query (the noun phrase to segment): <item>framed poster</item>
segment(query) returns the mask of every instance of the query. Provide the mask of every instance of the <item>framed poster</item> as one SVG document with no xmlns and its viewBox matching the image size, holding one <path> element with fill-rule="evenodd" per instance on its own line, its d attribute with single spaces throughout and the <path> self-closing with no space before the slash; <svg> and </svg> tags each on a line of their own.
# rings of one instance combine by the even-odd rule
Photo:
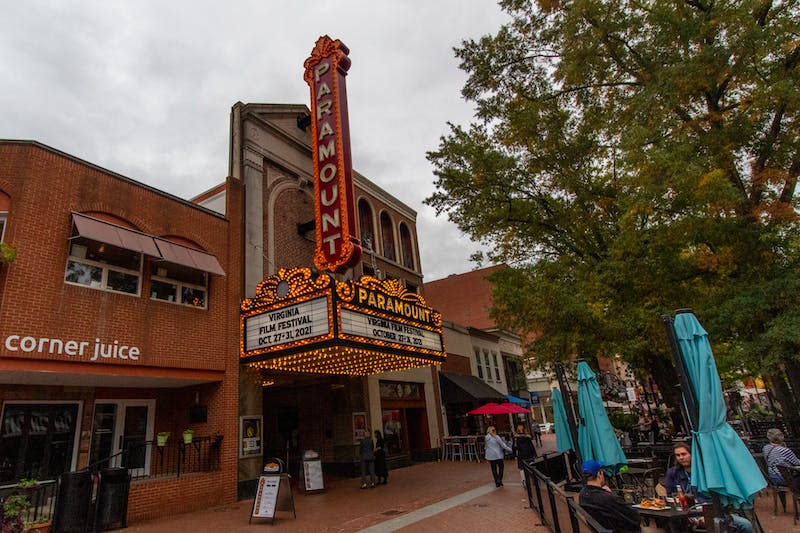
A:
<svg viewBox="0 0 800 533">
<path fill-rule="evenodd" d="M 366 434 L 366 412 L 354 412 L 352 416 L 353 416 L 353 428 L 354 444 L 359 444 Z"/>
<path fill-rule="evenodd" d="M 240 441 L 239 458 L 246 458 L 262 455 L 262 416 L 240 416 Z"/>
</svg>

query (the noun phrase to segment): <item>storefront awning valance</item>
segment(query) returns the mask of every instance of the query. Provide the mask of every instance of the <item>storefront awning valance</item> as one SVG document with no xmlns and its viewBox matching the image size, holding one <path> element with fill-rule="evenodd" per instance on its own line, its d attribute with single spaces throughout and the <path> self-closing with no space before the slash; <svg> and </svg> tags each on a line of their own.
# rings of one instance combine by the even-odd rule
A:
<svg viewBox="0 0 800 533">
<path fill-rule="evenodd" d="M 217 259 L 212 254 L 170 242 L 159 238 L 154 238 L 161 256 L 166 261 L 177 264 L 218 275 L 224 276 L 225 273 Z"/>
<path fill-rule="evenodd" d="M 485 401 L 505 401 L 506 399 L 504 395 L 475 376 L 440 372 L 440 382 L 442 389 L 442 397 L 444 403 L 463 403 L 476 401 L 480 402 Z"/>
<path fill-rule="evenodd" d="M 83 237 L 118 247 L 139 252 L 156 257 L 162 257 L 152 236 L 111 223 L 76 213 L 72 213 L 73 223 L 78 234 Z"/>
<path fill-rule="evenodd" d="M 524 399 L 511 395 L 505 395 L 509 402 L 526 408 L 530 407 L 530 402 Z"/>
</svg>

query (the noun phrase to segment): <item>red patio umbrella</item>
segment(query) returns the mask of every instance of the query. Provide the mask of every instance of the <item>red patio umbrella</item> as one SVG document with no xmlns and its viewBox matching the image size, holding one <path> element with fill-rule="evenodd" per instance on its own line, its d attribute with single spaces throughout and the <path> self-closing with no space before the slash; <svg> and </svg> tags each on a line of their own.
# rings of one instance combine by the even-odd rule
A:
<svg viewBox="0 0 800 533">
<path fill-rule="evenodd" d="M 504 408 L 508 413 L 513 414 L 530 414 L 529 410 L 519 406 L 512 403 L 504 403 L 499 405 Z"/>
<path fill-rule="evenodd" d="M 490 402 L 468 412 L 467 415 L 484 415 L 507 414 L 514 414 L 518 413 L 523 414 L 528 413 L 528 410 L 509 403 L 497 404 L 499 403 Z"/>
</svg>

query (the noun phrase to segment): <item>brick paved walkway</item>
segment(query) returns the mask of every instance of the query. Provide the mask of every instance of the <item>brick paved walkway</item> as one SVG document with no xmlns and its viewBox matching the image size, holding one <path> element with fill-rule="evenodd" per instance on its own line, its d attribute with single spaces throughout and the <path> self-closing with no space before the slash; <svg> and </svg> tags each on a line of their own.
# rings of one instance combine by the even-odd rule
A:
<svg viewBox="0 0 800 533">
<path fill-rule="evenodd" d="M 262 529 L 278 532 L 312 531 L 338 533 L 433 532 L 448 531 L 492 533 L 523 532 L 544 533 L 549 531 L 529 508 L 514 461 L 506 461 L 505 487 L 495 488 L 487 462 L 445 462 L 423 463 L 390 472 L 389 485 L 361 491 L 359 479 L 326 479 L 327 492 L 308 495 L 295 491 L 293 495 L 298 518 L 292 518 L 291 513 L 278 513 L 274 524 L 263 520 L 254 520 L 252 525 L 248 524 L 253 500 L 247 500 L 201 512 L 152 521 L 129 524 L 127 531 L 141 533 L 250 533 Z M 772 516 L 772 500 L 762 495 L 757 501 L 758 514 L 766 533 L 800 531 L 800 527 L 792 525 L 791 502 L 787 502 L 789 513 Z M 542 451 L 555 448 L 554 435 L 544 435 Z"/>
</svg>

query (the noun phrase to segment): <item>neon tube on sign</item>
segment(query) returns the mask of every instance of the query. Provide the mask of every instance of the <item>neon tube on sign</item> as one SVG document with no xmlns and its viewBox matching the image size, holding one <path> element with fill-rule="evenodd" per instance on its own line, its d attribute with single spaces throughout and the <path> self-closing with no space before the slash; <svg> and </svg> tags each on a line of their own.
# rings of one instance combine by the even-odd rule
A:
<svg viewBox="0 0 800 533">
<path fill-rule="evenodd" d="M 305 63 L 304 79 L 310 85 L 312 118 L 311 123 L 315 194 L 316 243 L 314 263 L 317 268 L 324 271 L 342 272 L 357 264 L 362 255 L 355 229 L 355 216 L 346 92 L 345 77 L 350 65 L 347 47 L 338 40 L 332 40 L 327 36 L 321 36 Z"/>
</svg>

